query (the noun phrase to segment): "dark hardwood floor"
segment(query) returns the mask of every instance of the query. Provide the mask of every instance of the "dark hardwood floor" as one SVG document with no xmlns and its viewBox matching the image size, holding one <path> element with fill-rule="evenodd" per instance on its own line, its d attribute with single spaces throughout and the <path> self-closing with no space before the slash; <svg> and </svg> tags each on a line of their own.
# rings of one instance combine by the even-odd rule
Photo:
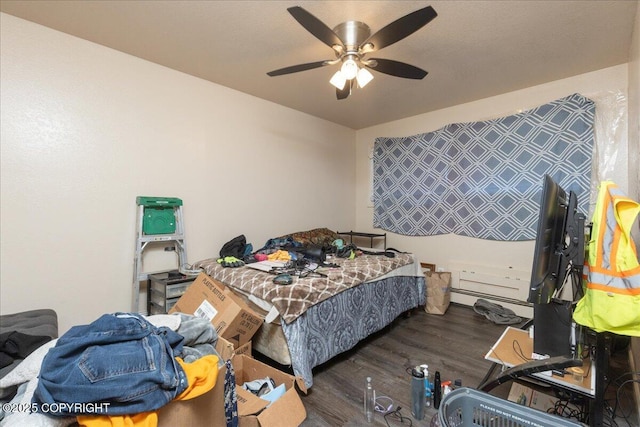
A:
<svg viewBox="0 0 640 427">
<path fill-rule="evenodd" d="M 355 426 L 366 425 L 387 426 L 382 413 L 375 413 L 374 424 L 365 424 L 363 412 L 363 391 L 366 377 L 371 376 L 377 397 L 385 396 L 393 408 L 400 407 L 402 416 L 411 418 L 413 426 L 429 426 L 437 411 L 432 408 L 428 409 L 425 419 L 421 421 L 413 420 L 410 413 L 410 367 L 421 364 L 428 364 L 430 372 L 439 371 L 443 381 L 460 379 L 464 386 L 477 388 L 492 364 L 483 358 L 505 329 L 505 325 L 497 325 L 475 313 L 471 307 L 452 304 L 444 316 L 426 314 L 421 308 L 412 311 L 409 316 L 399 317 L 393 324 L 362 342 L 355 348 L 335 358 L 314 370 L 314 384 L 307 395 L 302 397 L 307 413 L 303 426 Z M 604 426 L 638 426 L 638 420 L 634 417 L 628 420 L 619 415 L 632 413 L 632 405 L 629 400 L 631 386 L 626 401 L 617 408 L 618 417 L 612 421 L 608 416 Z M 627 353 L 623 351 L 623 356 L 613 355 L 612 362 L 614 376 L 625 375 L 625 360 Z M 503 398 L 507 397 L 511 384 L 507 383 L 494 389 L 491 394 Z M 608 403 L 612 408 L 616 400 L 615 387 Z M 389 426 L 408 425 L 389 418 Z"/>
</svg>

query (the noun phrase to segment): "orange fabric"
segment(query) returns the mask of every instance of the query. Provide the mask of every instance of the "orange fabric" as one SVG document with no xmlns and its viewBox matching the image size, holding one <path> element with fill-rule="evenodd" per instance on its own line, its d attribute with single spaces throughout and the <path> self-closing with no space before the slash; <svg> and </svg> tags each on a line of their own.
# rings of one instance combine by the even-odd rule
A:
<svg viewBox="0 0 640 427">
<path fill-rule="evenodd" d="M 640 274 L 640 266 L 630 270 L 622 271 L 615 271 L 605 268 L 594 266 L 589 266 L 589 271 L 597 273 L 607 274 L 614 277 L 624 277 L 636 275 Z M 584 275 L 585 280 L 588 280 L 588 275 Z"/>
<path fill-rule="evenodd" d="M 592 282 L 587 282 L 587 288 L 595 290 L 600 290 L 605 292 L 618 294 L 621 295 L 629 295 L 633 296 L 637 295 L 640 296 L 640 289 L 628 288 L 621 289 Z"/>
<path fill-rule="evenodd" d="M 86 415 L 77 417 L 77 421 L 80 427 L 157 427 L 158 423 L 158 417 L 156 411 L 146 412 L 136 414 L 107 416 L 105 415 Z"/>
<path fill-rule="evenodd" d="M 199 396 L 211 390 L 216 384 L 218 372 L 218 357 L 213 355 L 209 355 L 200 358 L 191 363 L 186 363 L 180 358 L 175 358 L 183 368 L 187 377 L 188 383 L 188 387 L 179 395 L 174 399 L 179 400 L 188 400 Z"/>
<path fill-rule="evenodd" d="M 289 261 L 291 260 L 291 256 L 288 251 L 281 250 L 277 250 L 277 251 L 267 256 L 269 261 Z"/>
</svg>

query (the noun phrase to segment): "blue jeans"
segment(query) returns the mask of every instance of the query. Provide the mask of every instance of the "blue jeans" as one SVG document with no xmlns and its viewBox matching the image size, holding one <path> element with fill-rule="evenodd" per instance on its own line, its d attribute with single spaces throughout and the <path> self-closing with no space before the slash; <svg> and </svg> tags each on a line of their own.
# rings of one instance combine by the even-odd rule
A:
<svg viewBox="0 0 640 427">
<path fill-rule="evenodd" d="M 38 385 L 34 394 L 33 402 L 39 405 L 39 410 L 50 415 L 122 415 L 155 410 L 171 401 L 188 386 L 184 371 L 174 358 L 182 352 L 183 337 L 167 328 L 157 328 L 141 316 L 133 313 L 104 314 L 91 324 L 73 327 L 59 339 L 55 347 L 49 350 L 42 363 Z"/>
</svg>

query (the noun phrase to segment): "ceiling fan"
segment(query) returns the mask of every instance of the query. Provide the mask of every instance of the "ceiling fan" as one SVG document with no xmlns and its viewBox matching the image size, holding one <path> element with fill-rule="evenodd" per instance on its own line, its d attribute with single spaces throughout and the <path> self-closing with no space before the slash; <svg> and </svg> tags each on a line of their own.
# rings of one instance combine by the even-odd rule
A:
<svg viewBox="0 0 640 427">
<path fill-rule="evenodd" d="M 309 70 L 329 65 L 342 64 L 340 69 L 332 76 L 330 83 L 336 87 L 336 95 L 338 100 L 345 99 L 350 95 L 352 89 L 356 83 L 362 88 L 374 78 L 367 69 L 397 77 L 413 79 L 422 79 L 427 75 L 427 71 L 406 63 L 388 59 L 378 58 L 364 58 L 367 54 L 377 51 L 401 40 L 418 30 L 435 18 L 437 14 L 431 5 L 408 14 L 394 21 L 372 35 L 369 26 L 362 22 L 356 21 L 347 21 L 336 26 L 333 30 L 299 5 L 286 10 L 308 31 L 321 41 L 333 49 L 336 57 L 335 59 L 295 65 L 268 72 L 268 76 L 277 76 Z"/>
</svg>

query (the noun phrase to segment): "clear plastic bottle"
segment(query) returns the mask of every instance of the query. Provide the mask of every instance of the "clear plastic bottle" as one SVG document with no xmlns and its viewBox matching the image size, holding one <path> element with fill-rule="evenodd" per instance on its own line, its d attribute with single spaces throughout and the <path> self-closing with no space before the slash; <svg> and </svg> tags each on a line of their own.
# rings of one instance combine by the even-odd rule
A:
<svg viewBox="0 0 640 427">
<path fill-rule="evenodd" d="M 412 369 L 411 390 L 411 412 L 414 419 L 421 420 L 424 418 L 425 408 L 425 380 L 424 373 L 420 366 L 417 366 Z"/>
<path fill-rule="evenodd" d="M 371 381 L 371 377 L 367 377 L 364 392 L 364 412 L 366 421 L 369 423 L 373 422 L 374 414 L 375 397 L 375 393 L 373 389 Z"/>
</svg>

